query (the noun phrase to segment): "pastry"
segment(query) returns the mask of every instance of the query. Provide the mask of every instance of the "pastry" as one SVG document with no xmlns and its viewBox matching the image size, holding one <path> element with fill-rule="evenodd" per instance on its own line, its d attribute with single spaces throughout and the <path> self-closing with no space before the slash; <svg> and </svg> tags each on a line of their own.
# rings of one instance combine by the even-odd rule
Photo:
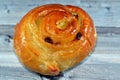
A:
<svg viewBox="0 0 120 80">
<path fill-rule="evenodd" d="M 69 5 L 55 4 L 48 4 L 40 6 L 39 6 L 29 11 L 20 21 L 15 27 L 14 44 L 15 53 L 16 53 L 19 59 L 24 65 L 26 67 L 31 70 L 41 74 L 46 75 L 54 76 L 59 74 L 59 73 L 69 69 L 77 65 L 86 58 L 93 49 L 96 43 L 96 38 L 97 34 L 92 20 L 88 14 L 82 9 L 76 6 Z"/>
</svg>

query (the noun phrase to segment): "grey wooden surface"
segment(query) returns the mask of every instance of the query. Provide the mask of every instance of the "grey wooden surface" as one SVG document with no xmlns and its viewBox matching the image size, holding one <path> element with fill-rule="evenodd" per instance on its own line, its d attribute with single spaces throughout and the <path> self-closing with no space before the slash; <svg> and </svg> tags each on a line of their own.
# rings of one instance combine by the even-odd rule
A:
<svg viewBox="0 0 120 80">
<path fill-rule="evenodd" d="M 75 5 L 81 7 L 87 11 L 93 19 L 97 30 L 98 35 L 98 39 L 97 44 L 94 51 L 91 55 L 84 60 L 81 64 L 74 68 L 64 73 L 64 77 L 59 78 L 58 80 L 120 80 L 120 32 L 120 0 L 33 0 L 0 0 L 0 80 L 41 80 L 40 76 L 36 74 L 33 72 L 29 71 L 25 68 L 22 65 L 18 60 L 16 55 L 15 55 L 13 47 L 13 43 L 12 36 L 14 35 L 14 31 L 13 29 L 16 23 L 31 9 L 39 5 L 41 5 L 51 3 L 58 3 Z M 44 80 L 49 80 L 46 78 L 44 78 Z"/>
</svg>

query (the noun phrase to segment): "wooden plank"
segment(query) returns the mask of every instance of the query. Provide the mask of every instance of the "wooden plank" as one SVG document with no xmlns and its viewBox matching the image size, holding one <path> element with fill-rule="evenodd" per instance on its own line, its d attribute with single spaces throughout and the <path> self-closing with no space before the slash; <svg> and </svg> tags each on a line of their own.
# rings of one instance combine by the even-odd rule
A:
<svg viewBox="0 0 120 80">
<path fill-rule="evenodd" d="M 120 59 L 120 55 L 108 54 L 110 55 L 106 54 L 92 54 L 92 55 L 87 58 L 87 59 L 77 66 L 72 69 L 65 72 L 64 73 L 64 77 L 62 77 L 58 80 L 72 80 L 70 79 L 75 80 L 80 80 L 78 79 L 87 80 L 97 80 L 95 79 L 104 80 L 119 80 L 120 78 L 119 73 L 120 75 L 120 61 L 119 63 Z M 13 52 L 9 52 L 6 54 L 7 53 L 2 53 L 2 55 L 0 57 L 0 80 L 6 80 L 10 79 L 14 80 L 18 79 L 16 80 L 24 80 L 28 79 L 33 80 L 41 80 L 39 76 L 39 75 L 36 74 L 30 71 L 29 71 L 20 64 L 17 58 L 14 54 Z M 44 78 L 44 80 L 49 80 L 45 78 Z M 8 55 L 9 54 L 11 55 Z"/>
<path fill-rule="evenodd" d="M 109 54 L 110 53 L 114 53 L 115 50 L 115 53 L 119 53 L 120 45 L 120 41 L 119 43 L 120 37 L 120 28 L 114 27 L 96 27 L 97 29 L 98 37 L 98 41 L 96 49 L 100 52 L 99 53 L 105 53 L 105 52 Z M 12 38 L 14 34 L 14 28 L 13 30 L 14 26 L 15 25 L 0 25 L 0 51 L 11 51 L 13 50 L 12 46 L 13 42 Z M 104 52 L 103 51 L 104 49 Z"/>
<path fill-rule="evenodd" d="M 100 33 L 98 35 L 97 44 L 95 50 L 97 51 L 93 52 L 99 54 L 103 53 L 104 55 L 104 53 L 109 54 L 111 53 L 112 54 L 116 53 L 115 54 L 117 53 L 118 55 L 120 51 L 120 40 L 119 42 L 120 38 L 120 36 L 116 31 L 117 35 L 113 33 L 109 33 L 110 32 L 112 32 L 110 31 L 114 32 L 114 28 L 113 31 L 111 30 L 107 29 L 105 30 L 108 30 L 108 33 L 106 33 L 107 34 L 103 33 L 103 36 L 102 33 L 103 32 L 98 32 Z M 13 41 L 11 35 L 7 34 L 8 35 L 0 33 L 3 35 L 0 35 L 0 51 L 13 51 Z M 104 29 L 103 31 L 104 33 L 105 32 Z M 100 31 L 101 30 L 102 31 L 101 28 L 99 31 Z M 6 30 L 5 32 L 7 33 Z"/>
<path fill-rule="evenodd" d="M 87 11 L 93 19 L 95 24 L 95 26 L 99 26 L 114 27 L 112 26 L 116 27 L 120 27 L 120 18 L 119 14 L 120 8 L 119 9 L 120 5 L 120 1 L 118 0 L 93 0 L 89 1 L 89 0 L 88 1 L 72 0 L 51 0 L 53 1 L 47 0 L 43 1 L 37 0 L 33 1 L 31 0 L 27 1 L 29 0 L 24 1 L 18 0 L 17 1 L 15 0 L 7 1 L 9 0 L 1 0 L 0 3 L 0 24 L 8 24 L 15 25 L 29 10 L 39 5 L 41 5 L 51 3 L 57 3 L 68 4 L 75 5 L 81 7 Z"/>
<path fill-rule="evenodd" d="M 118 80 L 120 79 L 120 75 L 119 77 L 120 71 L 119 73 L 120 69 L 119 64 L 116 64 L 112 65 L 79 65 L 79 66 L 74 68 L 74 69 L 67 71 L 69 72 L 64 73 L 64 77 L 62 77 L 59 79 L 57 80 Z M 18 67 L 15 68 L 11 67 L 0 67 L 0 80 L 29 80 L 27 79 L 32 80 L 41 80 L 39 76 L 39 75 L 36 74 L 26 70 L 24 68 Z M 44 80 L 49 80 L 45 78 L 44 78 Z"/>
<path fill-rule="evenodd" d="M 111 27 L 109 27 L 103 26 L 105 27 L 99 26 L 95 26 L 98 34 L 98 36 L 119 36 L 120 34 L 120 28 L 118 27 L 113 27 L 115 26 Z M 13 36 L 14 34 L 14 29 L 15 25 L 0 25 L 0 35 L 9 35 Z"/>
<path fill-rule="evenodd" d="M 116 3 L 120 2 L 120 0 L 68 0 L 70 1 L 66 0 L 43 0 L 45 1 L 36 0 L 32 1 L 34 0 L 27 0 L 23 1 L 19 0 L 9 0 L 11 1 L 7 0 L 0 0 L 2 3 L 0 3 L 0 5 L 3 4 L 7 4 L 5 5 L 10 4 L 11 5 L 12 3 L 12 5 L 16 4 L 19 5 L 24 4 L 22 5 L 26 4 L 24 5 L 32 4 L 30 6 L 33 4 L 37 4 L 50 3 L 50 2 L 53 3 L 63 3 L 61 2 L 66 3 L 74 3 L 72 2 L 77 3 L 77 2 L 80 3 L 106 3 L 104 2 L 109 3 Z M 42 3 L 39 3 L 40 2 Z"/>
<path fill-rule="evenodd" d="M 81 0 L 81 2 L 87 2 L 98 3 L 98 2 L 101 3 L 102 1 L 102 3 L 106 2 L 110 3 L 115 2 L 120 2 L 119 0 Z"/>
<path fill-rule="evenodd" d="M 39 76 L 36 74 L 25 69 L 26 68 L 18 67 L 13 67 L 15 68 L 11 67 L 1 67 L 0 65 L 0 80 L 41 80 Z"/>
<path fill-rule="evenodd" d="M 100 64 L 102 65 L 103 63 L 104 65 L 107 64 L 120 64 L 120 54 L 113 53 L 112 55 L 112 53 L 108 54 L 104 53 L 99 54 L 95 54 L 94 51 L 91 55 L 90 53 L 90 57 L 89 55 L 83 62 L 85 64 L 97 64 L 95 65 Z M 23 67 L 20 63 L 17 57 L 13 51 L 11 52 L 1 52 L 0 61 L 0 66 L 15 67 Z"/>
<path fill-rule="evenodd" d="M 120 37 L 98 37 L 98 38 L 95 50 L 98 51 L 93 53 L 97 53 L 99 54 L 103 53 L 110 54 L 110 53 L 114 54 L 115 53 L 119 54 L 120 48 L 120 41 L 119 43 Z M 0 36 L 0 51 L 13 51 L 13 40 L 7 36 Z"/>
<path fill-rule="evenodd" d="M 70 77 L 73 79 L 71 80 L 81 80 L 79 79 L 84 80 L 119 80 L 120 79 L 119 74 L 120 74 L 120 70 L 119 65 L 120 67 L 119 63 L 117 66 L 117 64 L 113 65 L 115 64 L 109 64 L 111 65 L 107 64 L 105 65 L 84 65 L 78 66 L 81 68 L 75 68 L 75 71 L 74 69 Z"/>
</svg>

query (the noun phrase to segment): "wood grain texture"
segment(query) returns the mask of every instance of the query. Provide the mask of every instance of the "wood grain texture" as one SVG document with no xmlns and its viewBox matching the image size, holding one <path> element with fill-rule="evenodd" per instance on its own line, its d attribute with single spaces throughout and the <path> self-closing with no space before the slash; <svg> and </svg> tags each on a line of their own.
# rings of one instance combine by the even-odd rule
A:
<svg viewBox="0 0 120 80">
<path fill-rule="evenodd" d="M 77 67 L 73 70 L 65 73 L 64 76 L 66 77 L 62 77 L 59 79 L 57 80 L 119 80 L 120 78 L 118 69 L 119 71 L 120 69 L 119 64 L 109 65 L 94 65 L 96 64 L 91 65 L 87 64 L 89 65 L 81 65 Z M 27 70 L 21 67 L 14 67 L 16 68 L 10 67 L 0 67 L 1 68 L 0 73 L 0 80 L 29 80 L 27 79 L 32 80 L 41 80 L 39 76 L 40 75 L 38 75 Z M 44 80 L 49 80 L 45 78 L 44 78 Z"/>
</svg>

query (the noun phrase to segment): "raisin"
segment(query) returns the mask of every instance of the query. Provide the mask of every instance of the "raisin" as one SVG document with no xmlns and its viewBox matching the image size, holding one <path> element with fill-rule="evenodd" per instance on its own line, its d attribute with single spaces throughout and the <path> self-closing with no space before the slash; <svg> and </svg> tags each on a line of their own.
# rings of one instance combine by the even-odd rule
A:
<svg viewBox="0 0 120 80">
<path fill-rule="evenodd" d="M 74 14 L 73 16 L 78 20 L 78 16 L 79 18 L 78 14 Z"/>
<path fill-rule="evenodd" d="M 81 40 L 80 39 L 82 35 L 80 32 L 78 33 L 77 33 L 76 38 L 77 40 Z"/>
<path fill-rule="evenodd" d="M 45 42 L 47 42 L 51 44 L 53 44 L 53 42 L 51 38 L 50 37 L 46 37 L 45 40 Z"/>
</svg>

